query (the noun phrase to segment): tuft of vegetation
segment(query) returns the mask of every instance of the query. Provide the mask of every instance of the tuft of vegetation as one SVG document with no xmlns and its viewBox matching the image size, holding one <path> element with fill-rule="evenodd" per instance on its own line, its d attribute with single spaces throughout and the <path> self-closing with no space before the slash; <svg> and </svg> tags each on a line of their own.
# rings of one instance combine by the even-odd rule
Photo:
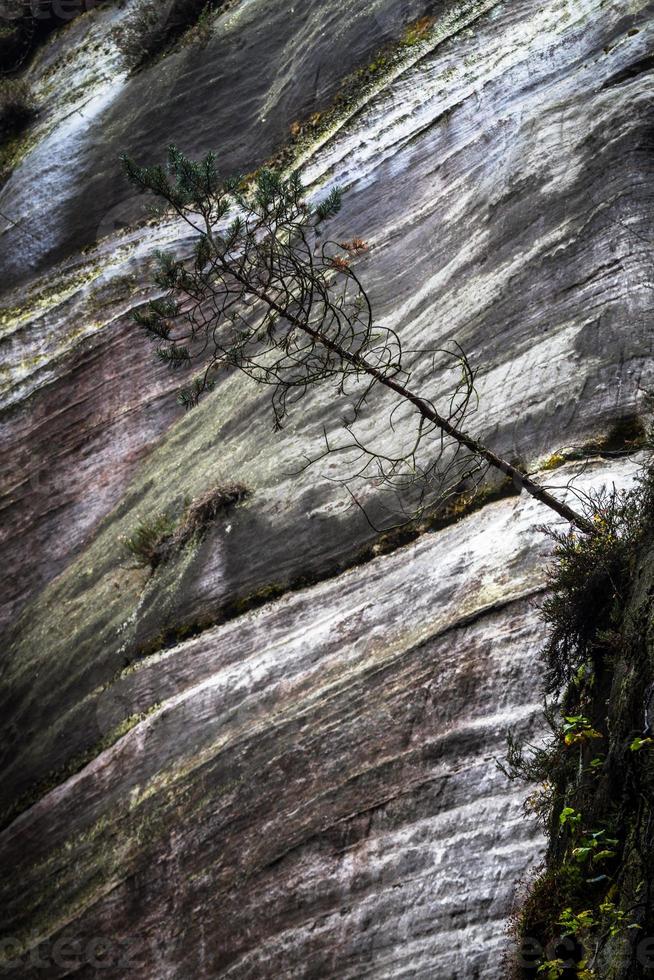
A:
<svg viewBox="0 0 654 980">
<path fill-rule="evenodd" d="M 409 24 L 402 35 L 401 44 L 405 47 L 412 47 L 420 44 L 427 39 L 433 28 L 435 21 L 433 17 L 429 16 L 423 16 Z"/>
<path fill-rule="evenodd" d="M 548 674 L 548 693 L 560 691 L 577 677 L 580 671 L 596 668 L 595 660 L 604 658 L 612 632 L 620 620 L 636 564 L 640 556 L 640 546 L 648 531 L 654 502 L 654 471 L 649 469 L 632 492 L 603 489 L 590 495 L 585 508 L 596 529 L 596 534 L 581 536 L 574 532 L 546 532 L 556 541 L 555 562 L 549 580 L 549 594 L 542 607 L 542 617 L 549 628 L 549 637 L 545 651 Z"/>
<path fill-rule="evenodd" d="M 164 512 L 142 521 L 125 541 L 125 547 L 139 567 L 149 567 L 153 570 L 176 555 L 192 540 L 200 540 L 209 525 L 213 523 L 226 511 L 248 495 L 247 489 L 239 484 L 212 488 L 188 504 L 178 519 Z"/>
<path fill-rule="evenodd" d="M 648 447 L 649 443 L 649 436 L 641 418 L 637 415 L 631 414 L 615 421 L 607 432 L 590 440 L 580 447 L 556 451 L 541 463 L 539 467 L 540 471 L 551 471 L 557 469 L 571 461 L 583 460 L 595 456 L 599 456 L 607 458 L 626 456 Z"/>
<path fill-rule="evenodd" d="M 616 420 L 607 434 L 592 446 L 602 453 L 609 455 L 616 454 L 620 455 L 648 447 L 651 443 L 651 438 L 641 418 L 635 414 L 630 414 Z"/>
<path fill-rule="evenodd" d="M 24 81 L 19 79 L 1 79 L 0 84 L 0 143 L 3 143 L 21 134 L 36 115 L 36 106 L 30 86 Z"/>
<path fill-rule="evenodd" d="M 131 535 L 125 541 L 125 547 L 135 560 L 137 565 L 141 567 L 149 566 L 154 570 L 162 560 L 165 546 L 174 533 L 176 526 L 176 521 L 163 511 L 153 517 L 142 520 Z"/>
<path fill-rule="evenodd" d="M 549 592 L 541 611 L 550 631 L 543 654 L 547 673 L 546 719 L 551 734 L 536 746 L 511 736 L 505 773 L 511 778 L 538 784 L 527 802 L 527 809 L 542 820 L 549 842 L 545 866 L 532 884 L 515 918 L 514 929 L 521 951 L 513 976 L 561 980 L 636 980 L 650 975 L 646 970 L 639 941 L 654 929 L 654 751 L 654 645 L 649 624 L 654 620 L 654 463 L 650 463 L 631 492 L 606 490 L 587 499 L 587 512 L 597 528 L 596 535 L 554 534 L 556 545 Z"/>
<path fill-rule="evenodd" d="M 234 484 L 210 489 L 192 501 L 187 510 L 178 532 L 179 537 L 184 544 L 209 524 L 213 522 L 228 509 L 248 496 L 248 490 L 241 484 Z"/>
<path fill-rule="evenodd" d="M 540 469 L 543 471 L 551 471 L 559 468 L 564 465 L 568 460 L 567 456 L 560 452 L 556 452 L 550 456 L 541 464 Z"/>
</svg>

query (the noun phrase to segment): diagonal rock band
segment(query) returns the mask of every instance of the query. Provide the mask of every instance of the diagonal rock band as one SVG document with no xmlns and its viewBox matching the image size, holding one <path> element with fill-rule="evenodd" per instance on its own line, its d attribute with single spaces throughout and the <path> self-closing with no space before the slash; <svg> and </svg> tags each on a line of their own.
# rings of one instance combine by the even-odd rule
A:
<svg viewBox="0 0 654 980">
<path fill-rule="evenodd" d="M 223 182 L 218 174 L 213 153 L 195 163 L 171 145 L 168 172 L 161 167 L 140 167 L 124 156 L 125 173 L 133 183 L 160 196 L 198 235 L 194 256 L 186 261 L 159 253 L 155 283 L 166 292 L 135 313 L 135 320 L 159 343 L 157 354 L 173 369 L 201 359 L 204 369 L 179 396 L 184 407 L 192 408 L 213 385 L 213 374 L 222 367 L 236 367 L 258 382 L 273 386 L 275 425 L 280 428 L 289 407 L 319 382 L 333 379 L 342 395 L 348 382 L 364 385 L 344 426 L 351 442 L 332 447 L 325 436 L 326 453 L 353 451 L 358 465 L 353 476 L 401 494 L 418 488 L 414 517 L 435 495 L 442 500 L 488 469 L 496 470 L 585 535 L 597 531 L 591 515 L 575 510 L 525 473 L 466 432 L 462 426 L 475 390 L 475 376 L 464 353 L 429 349 L 416 352 L 426 357 L 444 353 L 458 364 L 461 375 L 445 413 L 413 389 L 400 338 L 394 330 L 374 324 L 370 299 L 349 262 L 368 247 L 359 238 L 350 242 L 320 241 L 321 225 L 341 209 L 341 192 L 335 188 L 317 208 L 307 203 L 298 172 L 287 177 L 263 168 L 249 185 L 237 177 Z M 408 423 L 414 428 L 402 449 L 375 448 L 353 430 L 376 385 L 398 396 L 402 405 L 416 410 Z M 386 431 L 395 433 L 396 405 L 389 413 Z M 224 219 L 236 209 L 236 215 L 226 229 Z"/>
</svg>

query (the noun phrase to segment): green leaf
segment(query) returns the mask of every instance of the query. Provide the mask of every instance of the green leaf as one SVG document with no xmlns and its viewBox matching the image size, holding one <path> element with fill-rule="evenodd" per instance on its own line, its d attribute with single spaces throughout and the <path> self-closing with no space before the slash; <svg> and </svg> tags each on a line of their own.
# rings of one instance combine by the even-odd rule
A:
<svg viewBox="0 0 654 980">
<path fill-rule="evenodd" d="M 564 807 L 559 816 L 560 825 L 564 826 L 569 823 L 575 826 L 581 821 L 581 814 L 577 813 L 572 807 Z"/>
<path fill-rule="evenodd" d="M 636 751 L 640 751 L 644 747 L 652 744 L 654 740 L 650 737 L 644 738 L 637 737 L 630 743 L 630 750 L 635 752 Z"/>
</svg>

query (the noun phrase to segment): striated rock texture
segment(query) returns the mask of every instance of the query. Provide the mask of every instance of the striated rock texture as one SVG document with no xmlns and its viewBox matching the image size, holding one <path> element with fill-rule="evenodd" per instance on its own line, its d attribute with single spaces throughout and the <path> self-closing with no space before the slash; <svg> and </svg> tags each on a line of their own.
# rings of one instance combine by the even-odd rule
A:
<svg viewBox="0 0 654 980">
<path fill-rule="evenodd" d="M 291 472 L 344 413 L 332 390 L 316 392 L 282 434 L 271 433 L 268 395 L 241 377 L 228 376 L 197 411 L 180 416 L 171 377 L 158 367 L 127 315 L 145 297 L 154 247 L 189 248 L 187 235 L 173 220 L 134 223 L 144 208 L 118 177 L 117 156 L 124 150 L 153 163 L 173 138 L 189 153 L 217 147 L 227 170 L 250 170 L 285 143 L 291 123 L 324 112 L 295 148 L 312 192 L 340 184 L 347 193 L 333 236 L 361 235 L 372 245 L 359 268 L 380 318 L 399 329 L 409 348 L 460 341 L 477 367 L 481 405 L 470 426 L 497 449 L 537 471 L 561 447 L 585 447 L 590 462 L 553 471 L 551 483 L 630 484 L 639 461 L 627 458 L 652 379 L 652 9 L 646 0 L 434 3 L 241 0 L 215 9 L 207 37 L 191 39 L 136 74 L 128 74 L 114 33 L 140 4 L 100 3 L 54 33 L 25 68 L 41 113 L 13 150 L 14 170 L 2 189 L 2 416 L 3 653 L 0 710 L 4 828 L 0 840 L 5 975 L 11 976 L 258 977 L 503 977 L 506 923 L 518 882 L 539 859 L 542 841 L 521 812 L 522 796 L 494 767 L 509 727 L 537 724 L 541 629 L 534 603 L 545 584 L 547 541 L 537 529 L 548 515 L 522 497 L 509 497 L 390 553 L 322 468 Z M 239 481 L 251 492 L 156 572 L 133 567 L 123 543 L 141 521 L 164 511 L 179 515 L 185 500 Z M 451 380 L 439 365 L 415 375 L 430 393 L 445 389 Z M 333 112 L 326 111 L 346 73 L 367 65 Z M 406 28 L 417 17 L 431 17 L 425 30 Z"/>
</svg>

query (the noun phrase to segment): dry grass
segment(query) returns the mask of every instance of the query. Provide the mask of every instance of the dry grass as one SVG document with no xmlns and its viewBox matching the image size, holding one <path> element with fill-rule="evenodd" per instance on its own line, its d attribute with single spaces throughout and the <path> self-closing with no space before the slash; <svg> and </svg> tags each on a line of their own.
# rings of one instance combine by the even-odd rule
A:
<svg viewBox="0 0 654 980">
<path fill-rule="evenodd" d="M 247 489 L 241 484 L 213 487 L 194 500 L 188 505 L 178 520 L 166 513 L 160 513 L 141 522 L 130 537 L 124 542 L 127 550 L 139 566 L 150 566 L 153 570 L 176 555 L 193 539 L 200 540 L 208 527 L 226 511 L 248 495 Z"/>
</svg>

